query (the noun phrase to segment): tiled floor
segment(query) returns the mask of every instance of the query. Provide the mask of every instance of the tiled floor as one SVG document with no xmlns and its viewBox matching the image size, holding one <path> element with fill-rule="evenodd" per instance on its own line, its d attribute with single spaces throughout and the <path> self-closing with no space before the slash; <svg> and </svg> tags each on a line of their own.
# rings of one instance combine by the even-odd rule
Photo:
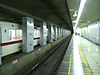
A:
<svg viewBox="0 0 100 75">
<path fill-rule="evenodd" d="M 81 37 L 79 37 L 80 41 L 80 45 L 84 53 L 90 67 L 93 73 L 93 75 L 100 75 L 100 46 L 97 45 L 89 41 L 88 40 Z"/>
<path fill-rule="evenodd" d="M 73 37 L 66 52 L 62 62 L 56 73 L 58 75 L 100 75 L 100 47 L 97 45 L 96 45 L 89 41 L 81 37 L 73 35 Z"/>
</svg>

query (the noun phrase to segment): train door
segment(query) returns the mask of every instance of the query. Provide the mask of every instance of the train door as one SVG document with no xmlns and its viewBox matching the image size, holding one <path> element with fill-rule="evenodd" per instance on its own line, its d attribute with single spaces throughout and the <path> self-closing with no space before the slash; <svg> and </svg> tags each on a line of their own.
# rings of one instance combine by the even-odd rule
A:
<svg viewBox="0 0 100 75">
<path fill-rule="evenodd" d="M 15 40 L 15 30 L 13 29 L 9 29 L 9 40 Z"/>
</svg>

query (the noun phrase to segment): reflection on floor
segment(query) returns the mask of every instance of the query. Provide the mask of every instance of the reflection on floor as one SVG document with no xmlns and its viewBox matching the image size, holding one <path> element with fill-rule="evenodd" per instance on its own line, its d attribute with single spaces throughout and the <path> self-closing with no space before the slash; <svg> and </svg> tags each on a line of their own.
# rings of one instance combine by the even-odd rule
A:
<svg viewBox="0 0 100 75">
<path fill-rule="evenodd" d="M 73 35 L 73 37 L 66 52 L 66 53 L 60 66 L 56 72 L 56 75 L 100 75 L 100 60 L 99 62 L 100 54 L 100 47 L 85 39 L 81 37 Z"/>
</svg>

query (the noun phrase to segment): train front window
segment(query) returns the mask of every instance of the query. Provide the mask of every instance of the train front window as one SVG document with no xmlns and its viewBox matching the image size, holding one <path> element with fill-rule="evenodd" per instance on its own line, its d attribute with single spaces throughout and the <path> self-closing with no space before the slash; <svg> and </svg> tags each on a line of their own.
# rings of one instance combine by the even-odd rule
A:
<svg viewBox="0 0 100 75">
<path fill-rule="evenodd" d="M 12 40 L 17 40 L 22 39 L 22 30 L 20 30 L 10 29 L 9 32 L 9 39 Z"/>
<path fill-rule="evenodd" d="M 22 30 L 16 30 L 16 39 L 22 39 Z"/>
</svg>

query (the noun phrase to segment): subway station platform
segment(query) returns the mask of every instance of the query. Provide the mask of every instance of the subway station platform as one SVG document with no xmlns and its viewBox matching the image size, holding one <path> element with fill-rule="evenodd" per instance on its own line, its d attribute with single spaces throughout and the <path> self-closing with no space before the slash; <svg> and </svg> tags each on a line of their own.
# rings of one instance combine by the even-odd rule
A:
<svg viewBox="0 0 100 75">
<path fill-rule="evenodd" d="M 84 38 L 79 36 L 73 35 L 73 36 L 67 50 L 62 62 L 61 63 L 59 67 L 55 73 L 55 75 L 100 75 L 100 60 L 99 62 L 100 53 L 99 55 L 100 48 L 99 46 Z"/>
<path fill-rule="evenodd" d="M 100 75 L 100 24 L 100 0 L 48 0 L 0 0 L 0 75 Z"/>
</svg>

